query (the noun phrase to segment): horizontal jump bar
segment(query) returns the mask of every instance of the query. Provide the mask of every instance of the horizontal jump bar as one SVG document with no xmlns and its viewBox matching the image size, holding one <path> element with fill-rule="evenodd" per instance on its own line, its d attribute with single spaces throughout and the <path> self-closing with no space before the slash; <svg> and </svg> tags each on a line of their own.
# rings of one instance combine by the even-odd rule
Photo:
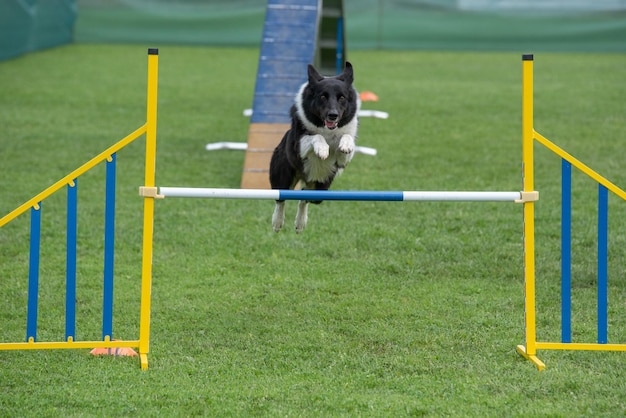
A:
<svg viewBox="0 0 626 418">
<path fill-rule="evenodd" d="M 140 195 L 147 197 L 153 197 L 157 198 L 166 197 L 211 198 L 287 200 L 333 201 L 463 201 L 467 202 L 476 201 L 492 201 L 515 202 L 519 203 L 538 200 L 538 192 L 521 192 L 517 191 L 509 192 L 485 191 L 347 191 L 299 190 L 236 189 L 220 188 L 140 187 Z"/>
</svg>

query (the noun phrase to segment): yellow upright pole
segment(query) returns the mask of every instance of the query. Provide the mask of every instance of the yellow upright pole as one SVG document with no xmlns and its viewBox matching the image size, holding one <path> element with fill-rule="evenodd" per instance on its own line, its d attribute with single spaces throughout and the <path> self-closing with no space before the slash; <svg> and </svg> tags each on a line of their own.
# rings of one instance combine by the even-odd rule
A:
<svg viewBox="0 0 626 418">
<path fill-rule="evenodd" d="M 523 214 L 524 222 L 524 266 L 525 288 L 525 346 L 517 345 L 517 351 L 523 356 L 534 363 L 539 370 L 543 370 L 546 365 L 536 357 L 536 317 L 535 294 L 535 253 L 534 230 L 534 201 L 525 201 Z M 523 62 L 522 71 L 522 157 L 523 191 L 527 192 L 534 191 L 533 153 L 534 139 L 533 112 L 533 54 L 525 54 L 522 58 Z"/>
<path fill-rule="evenodd" d="M 154 197 L 144 196 L 143 244 L 142 263 L 140 326 L 139 351 L 142 369 L 148 369 L 148 361 L 147 357 L 149 350 L 150 326 L 151 298 L 152 269 L 153 232 L 154 210 Z M 147 103 L 146 138 L 145 174 L 144 186 L 155 187 L 156 143 L 157 106 L 158 74 L 158 49 L 150 48 L 148 52 L 148 80 Z"/>
</svg>

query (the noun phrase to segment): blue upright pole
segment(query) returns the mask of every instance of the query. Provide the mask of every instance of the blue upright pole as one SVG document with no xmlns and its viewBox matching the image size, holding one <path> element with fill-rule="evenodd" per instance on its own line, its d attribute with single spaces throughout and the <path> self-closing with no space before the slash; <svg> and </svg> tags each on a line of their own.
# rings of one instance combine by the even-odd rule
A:
<svg viewBox="0 0 626 418">
<path fill-rule="evenodd" d="M 104 277 L 103 300 L 103 332 L 102 337 L 104 341 L 107 337 L 112 338 L 113 293 L 114 279 L 114 246 L 115 224 L 115 209 L 116 175 L 116 154 L 111 154 L 111 160 L 106 162 L 106 192 L 105 215 L 104 259 Z"/>
<path fill-rule="evenodd" d="M 562 182 L 561 207 L 562 211 L 561 222 L 561 311 L 562 343 L 571 343 L 571 164 L 566 160 L 562 158 Z"/>
<path fill-rule="evenodd" d="M 77 197 L 78 179 L 73 179 L 73 184 L 68 184 L 67 189 L 67 221 L 66 228 L 67 232 L 66 241 L 66 340 L 75 340 L 75 327 L 76 283 L 76 260 L 77 238 Z"/>
<path fill-rule="evenodd" d="M 608 342 L 608 189 L 599 183 L 598 192 L 598 285 L 598 343 L 605 344 Z"/>
<path fill-rule="evenodd" d="M 336 73 L 341 74 L 343 70 L 344 54 L 344 47 L 343 49 L 344 41 L 344 32 L 343 17 L 339 17 L 337 23 L 337 37 L 336 60 Z"/>
<path fill-rule="evenodd" d="M 31 208 L 30 250 L 29 259 L 29 278 L 27 312 L 27 324 L 26 341 L 36 341 L 38 301 L 39 262 L 40 258 L 41 218 L 41 201 L 36 206 Z"/>
</svg>

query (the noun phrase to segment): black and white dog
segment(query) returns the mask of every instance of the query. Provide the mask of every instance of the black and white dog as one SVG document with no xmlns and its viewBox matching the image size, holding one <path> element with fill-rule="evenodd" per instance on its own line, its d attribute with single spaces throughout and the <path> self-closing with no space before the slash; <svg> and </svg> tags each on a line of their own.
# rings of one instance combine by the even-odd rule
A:
<svg viewBox="0 0 626 418">
<path fill-rule="evenodd" d="M 345 68 L 341 75 L 333 77 L 323 77 L 312 65 L 308 65 L 308 82 L 302 85 L 295 98 L 295 102 L 290 111 L 292 121 L 291 126 L 273 152 L 270 165 L 270 181 L 272 189 L 293 189 L 300 181 L 302 189 L 328 190 L 335 177 L 340 174 L 352 159 L 355 151 L 355 141 L 357 134 L 357 118 L 360 102 L 357 92 L 353 86 L 353 69 L 351 63 L 347 62 Z M 318 204 L 322 201 L 299 201 L 294 230 L 299 233 L 304 229 L 307 223 L 307 203 Z M 285 201 L 277 200 L 272 219 L 273 228 L 277 233 L 283 227 Z"/>
</svg>

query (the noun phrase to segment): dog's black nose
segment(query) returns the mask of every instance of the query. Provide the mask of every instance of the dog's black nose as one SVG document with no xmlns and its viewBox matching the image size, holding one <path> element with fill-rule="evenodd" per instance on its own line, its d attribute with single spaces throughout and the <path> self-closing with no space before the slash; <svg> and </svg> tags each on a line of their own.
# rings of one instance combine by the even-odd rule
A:
<svg viewBox="0 0 626 418">
<path fill-rule="evenodd" d="M 338 120 L 337 119 L 339 115 L 335 112 L 329 112 L 327 115 L 327 120 L 332 121 Z"/>
</svg>

